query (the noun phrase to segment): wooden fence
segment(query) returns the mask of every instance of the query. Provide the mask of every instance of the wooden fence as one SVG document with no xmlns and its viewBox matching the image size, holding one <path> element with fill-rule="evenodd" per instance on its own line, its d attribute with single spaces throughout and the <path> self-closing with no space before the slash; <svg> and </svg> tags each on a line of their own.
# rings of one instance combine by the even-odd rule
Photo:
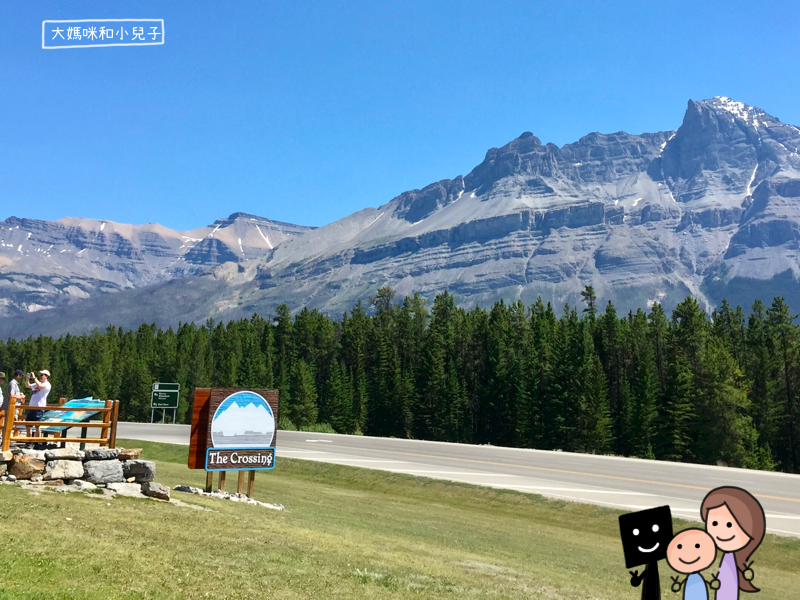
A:
<svg viewBox="0 0 800 600">
<path fill-rule="evenodd" d="M 106 400 L 103 408 L 93 407 L 62 406 L 64 399 L 60 399 L 60 405 L 49 405 L 45 407 L 40 407 L 28 405 L 17 405 L 16 410 L 2 411 L 2 451 L 9 451 L 11 442 L 28 443 L 44 443 L 51 442 L 65 443 L 69 442 L 82 443 L 94 443 L 111 448 L 115 448 L 119 407 L 119 400 Z M 17 418 L 19 412 L 23 414 L 31 410 L 74 412 L 87 412 L 98 413 L 102 415 L 102 422 L 49 420 L 45 421 L 31 421 Z M 41 428 L 52 427 L 75 427 L 83 429 L 85 434 L 85 428 L 100 429 L 99 437 L 66 437 L 67 430 L 56 432 L 51 438 L 42 435 L 32 436 L 16 431 L 21 427 L 29 427 Z"/>
</svg>

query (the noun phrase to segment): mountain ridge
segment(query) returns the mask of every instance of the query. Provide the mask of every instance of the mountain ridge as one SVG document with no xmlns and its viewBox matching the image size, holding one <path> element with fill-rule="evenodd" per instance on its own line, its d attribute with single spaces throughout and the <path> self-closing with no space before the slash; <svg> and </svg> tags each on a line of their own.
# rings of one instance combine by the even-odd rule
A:
<svg viewBox="0 0 800 600">
<path fill-rule="evenodd" d="M 447 288 L 462 306 L 487 305 L 499 299 L 533 301 L 539 296 L 558 307 L 579 302 L 582 287 L 593 284 L 601 301 L 611 300 L 623 311 L 661 302 L 668 309 L 691 293 L 710 307 L 729 289 L 748 307 L 754 292 L 765 291 L 762 282 L 781 279 L 781 289 L 793 289 L 800 271 L 800 130 L 759 109 L 722 97 L 689 102 L 679 128 L 649 134 L 591 133 L 568 145 L 544 144 L 529 131 L 501 147 L 487 150 L 484 160 L 468 173 L 405 192 L 376 208 L 366 208 L 337 221 L 295 236 L 254 260 L 216 266 L 211 274 L 183 280 L 193 309 L 181 313 L 183 320 L 240 318 L 256 312 L 269 313 L 282 301 L 297 309 L 305 305 L 332 313 L 348 310 L 383 285 L 391 285 L 401 296 L 418 292 L 428 298 Z M 177 314 L 146 315 L 132 305 L 145 299 L 141 290 L 117 296 L 130 306 L 128 327 L 138 319 L 174 325 Z M 180 288 L 167 282 L 147 288 L 146 294 L 158 298 Z M 88 322 L 76 305 L 70 308 L 82 329 Z M 107 318 L 99 302 L 92 302 L 98 323 Z M 28 320 L 34 331 L 42 315 Z"/>
<path fill-rule="evenodd" d="M 239 262 L 264 255 L 290 237 L 304 233 L 312 228 L 274 221 L 244 213 L 234 213 L 205 227 L 185 231 L 173 230 L 156 223 L 134 225 L 105 220 L 69 217 L 54 222 L 10 216 L 0 224 L 0 316 L 8 317 L 71 304 L 93 296 L 117 292 L 177 278 L 202 275 L 224 262 Z"/>
</svg>

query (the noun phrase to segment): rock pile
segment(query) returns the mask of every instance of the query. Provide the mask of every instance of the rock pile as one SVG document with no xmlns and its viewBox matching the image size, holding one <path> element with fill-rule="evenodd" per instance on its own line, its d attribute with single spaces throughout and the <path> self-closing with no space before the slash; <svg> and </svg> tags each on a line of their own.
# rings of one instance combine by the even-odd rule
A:
<svg viewBox="0 0 800 600">
<path fill-rule="evenodd" d="M 156 470 L 155 462 L 140 459 L 142 449 L 114 449 L 101 447 L 83 451 L 73 447 L 36 450 L 24 448 L 16 448 L 0 454 L 0 482 L 28 482 L 55 486 L 63 491 L 86 491 L 101 487 L 122 495 L 136 497 L 149 497 L 165 500 L 170 500 L 170 488 L 154 482 Z"/>
<path fill-rule="evenodd" d="M 206 492 L 199 488 L 188 486 L 179 485 L 174 488 L 174 491 L 189 493 L 202 496 L 239 502 L 260 506 L 276 510 L 284 510 L 283 504 L 271 504 L 257 501 L 244 494 L 234 493 L 229 493 L 218 490 L 211 492 Z"/>
</svg>

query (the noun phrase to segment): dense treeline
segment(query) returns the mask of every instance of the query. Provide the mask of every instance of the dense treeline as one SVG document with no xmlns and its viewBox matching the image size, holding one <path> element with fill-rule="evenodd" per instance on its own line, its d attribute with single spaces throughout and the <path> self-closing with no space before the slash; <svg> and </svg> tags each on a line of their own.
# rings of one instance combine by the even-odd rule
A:
<svg viewBox="0 0 800 600">
<path fill-rule="evenodd" d="M 687 298 L 668 316 L 657 302 L 651 309 L 620 316 L 610 302 L 600 314 L 592 288 L 586 287 L 583 307 L 566 306 L 560 318 L 549 304 L 497 303 L 490 309 L 460 309 L 447 292 L 438 295 L 430 308 L 417 294 L 395 304 L 393 289 L 380 288 L 368 309 L 360 304 L 338 322 L 315 310 L 304 309 L 294 318 L 284 304 L 269 321 L 259 316 L 227 323 L 183 324 L 176 330 L 143 325 L 133 332 L 113 327 L 87 335 L 0 342 L 0 368 L 6 371 L 48 368 L 53 374 L 53 397 L 107 397 L 121 399 L 121 419 L 148 420 L 151 382 L 181 382 L 182 398 L 178 419 L 187 420 L 192 389 L 209 386 L 280 388 L 282 426 L 328 423 L 338 432 L 615 454 L 800 472 L 800 331 L 782 298 L 776 298 L 768 309 L 758 300 L 748 314 L 725 303 L 709 318 L 694 298 Z"/>
</svg>

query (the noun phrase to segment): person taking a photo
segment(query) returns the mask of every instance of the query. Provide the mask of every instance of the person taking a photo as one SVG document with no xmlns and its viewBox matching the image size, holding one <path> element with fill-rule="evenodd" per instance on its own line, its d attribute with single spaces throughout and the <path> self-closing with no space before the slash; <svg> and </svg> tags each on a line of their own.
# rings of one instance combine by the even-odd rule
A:
<svg viewBox="0 0 800 600">
<path fill-rule="evenodd" d="M 50 373 L 47 369 L 39 371 L 39 380 L 35 376 L 33 372 L 29 373 L 25 383 L 25 387 L 31 389 L 33 393 L 30 399 L 30 405 L 38 408 L 36 409 L 27 411 L 25 418 L 26 421 L 40 421 L 44 413 L 44 408 L 47 404 L 47 397 L 51 389 L 51 384 L 49 381 Z M 41 429 L 37 426 L 27 426 L 28 437 L 41 437 Z"/>
</svg>

